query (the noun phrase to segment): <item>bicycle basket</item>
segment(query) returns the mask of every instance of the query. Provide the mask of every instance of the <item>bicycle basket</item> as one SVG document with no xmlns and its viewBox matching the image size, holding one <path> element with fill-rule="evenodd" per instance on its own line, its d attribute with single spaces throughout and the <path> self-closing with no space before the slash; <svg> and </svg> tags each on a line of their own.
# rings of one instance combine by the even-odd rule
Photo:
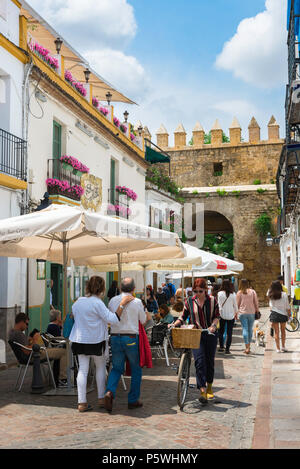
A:
<svg viewBox="0 0 300 469">
<path fill-rule="evenodd" d="M 173 328 L 172 331 L 172 339 L 174 348 L 198 349 L 200 345 L 201 334 L 201 330 L 199 329 L 191 329 L 177 328 Z"/>
<path fill-rule="evenodd" d="M 162 345 L 168 329 L 168 325 L 166 324 L 161 324 L 153 326 L 151 336 L 150 346 Z"/>
</svg>

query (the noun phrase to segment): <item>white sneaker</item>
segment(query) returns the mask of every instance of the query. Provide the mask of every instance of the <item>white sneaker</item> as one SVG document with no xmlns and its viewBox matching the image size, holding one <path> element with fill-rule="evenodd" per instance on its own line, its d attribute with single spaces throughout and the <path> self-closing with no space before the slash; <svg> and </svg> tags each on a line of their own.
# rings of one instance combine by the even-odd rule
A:
<svg viewBox="0 0 300 469">
<path fill-rule="evenodd" d="M 284 352 L 282 353 L 287 352 L 287 349 L 285 347 L 281 347 L 281 352 Z"/>
<path fill-rule="evenodd" d="M 281 353 L 281 350 L 280 349 L 276 349 L 276 350 L 277 353 Z"/>
</svg>

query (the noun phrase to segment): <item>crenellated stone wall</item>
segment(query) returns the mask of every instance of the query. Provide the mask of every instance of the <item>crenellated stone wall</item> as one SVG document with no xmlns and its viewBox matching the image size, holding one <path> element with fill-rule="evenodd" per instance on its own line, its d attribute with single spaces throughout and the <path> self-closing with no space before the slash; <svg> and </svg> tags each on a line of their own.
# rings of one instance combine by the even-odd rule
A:
<svg viewBox="0 0 300 469">
<path fill-rule="evenodd" d="M 182 124 L 178 126 L 174 134 L 175 146 L 169 147 L 168 140 L 169 134 L 162 124 L 157 135 L 157 144 L 171 156 L 170 170 L 171 178 L 179 185 L 183 187 L 182 194 L 187 202 L 203 203 L 206 213 L 216 213 L 224 216 L 232 225 L 234 236 L 234 255 L 236 260 L 244 263 L 244 272 L 240 274 L 239 278 L 248 278 L 251 284 L 257 291 L 261 304 L 267 304 L 266 292 L 272 280 L 276 279 L 280 272 L 280 254 L 278 244 L 270 248 L 266 246 L 265 239 L 257 234 L 255 227 L 255 220 L 263 213 L 269 213 L 274 222 L 274 234 L 276 234 L 276 219 L 278 212 L 279 202 L 275 185 L 277 168 L 284 141 L 279 134 L 279 127 L 273 115 L 268 124 L 268 140 L 261 140 L 260 128 L 255 118 L 251 119 L 248 129 L 248 142 L 241 141 L 242 129 L 235 117 L 229 129 L 229 135 L 230 141 L 224 143 L 224 134 L 218 119 L 214 124 L 211 130 L 211 144 L 205 144 L 205 131 L 198 121 L 193 131 L 193 145 L 186 145 L 186 133 Z M 156 165 L 165 173 L 169 174 L 169 165 Z M 216 228 L 221 231 L 221 227 Z"/>
<path fill-rule="evenodd" d="M 238 122 L 235 118 L 229 130 L 230 142 L 226 143 L 222 142 L 223 131 L 217 119 L 211 131 L 211 144 L 204 144 L 204 131 L 201 124 L 197 123 L 193 132 L 194 145 L 187 145 L 183 144 L 186 134 L 182 125 L 178 126 L 174 134 L 175 138 L 175 147 L 167 147 L 169 136 L 163 124 L 157 135 L 157 144 L 171 156 L 171 177 L 180 185 L 184 187 L 193 187 L 235 185 L 251 185 L 256 180 L 260 180 L 262 184 L 270 184 L 275 183 L 277 167 L 284 140 L 279 138 L 279 127 L 273 115 L 268 125 L 268 140 L 260 141 L 260 129 L 254 117 L 249 124 L 249 142 L 241 142 L 241 129 Z M 166 165 L 160 165 L 163 172 L 169 171 Z"/>
</svg>

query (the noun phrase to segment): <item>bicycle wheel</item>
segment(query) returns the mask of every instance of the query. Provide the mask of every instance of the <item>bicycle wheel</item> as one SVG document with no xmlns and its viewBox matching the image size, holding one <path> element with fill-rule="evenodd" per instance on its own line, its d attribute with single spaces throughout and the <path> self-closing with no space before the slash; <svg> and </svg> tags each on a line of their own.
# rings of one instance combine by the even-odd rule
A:
<svg viewBox="0 0 300 469">
<path fill-rule="evenodd" d="M 190 352 L 185 351 L 182 355 L 179 366 L 178 374 L 177 397 L 177 401 L 178 405 L 180 408 L 182 411 L 185 401 L 189 384 L 190 374 L 191 357 Z"/>
<path fill-rule="evenodd" d="M 294 318 L 289 319 L 289 320 L 286 324 L 286 330 L 289 332 L 296 332 L 299 328 L 299 323 L 298 319 L 294 317 Z"/>
</svg>

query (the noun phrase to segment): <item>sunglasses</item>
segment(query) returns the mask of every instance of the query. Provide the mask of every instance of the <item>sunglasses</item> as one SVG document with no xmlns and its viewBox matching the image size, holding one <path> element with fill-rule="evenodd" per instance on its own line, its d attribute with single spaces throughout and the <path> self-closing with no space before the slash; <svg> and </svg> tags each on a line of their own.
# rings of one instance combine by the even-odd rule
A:
<svg viewBox="0 0 300 469">
<path fill-rule="evenodd" d="M 205 290 L 194 290 L 194 293 L 201 293 L 205 292 Z"/>
</svg>

